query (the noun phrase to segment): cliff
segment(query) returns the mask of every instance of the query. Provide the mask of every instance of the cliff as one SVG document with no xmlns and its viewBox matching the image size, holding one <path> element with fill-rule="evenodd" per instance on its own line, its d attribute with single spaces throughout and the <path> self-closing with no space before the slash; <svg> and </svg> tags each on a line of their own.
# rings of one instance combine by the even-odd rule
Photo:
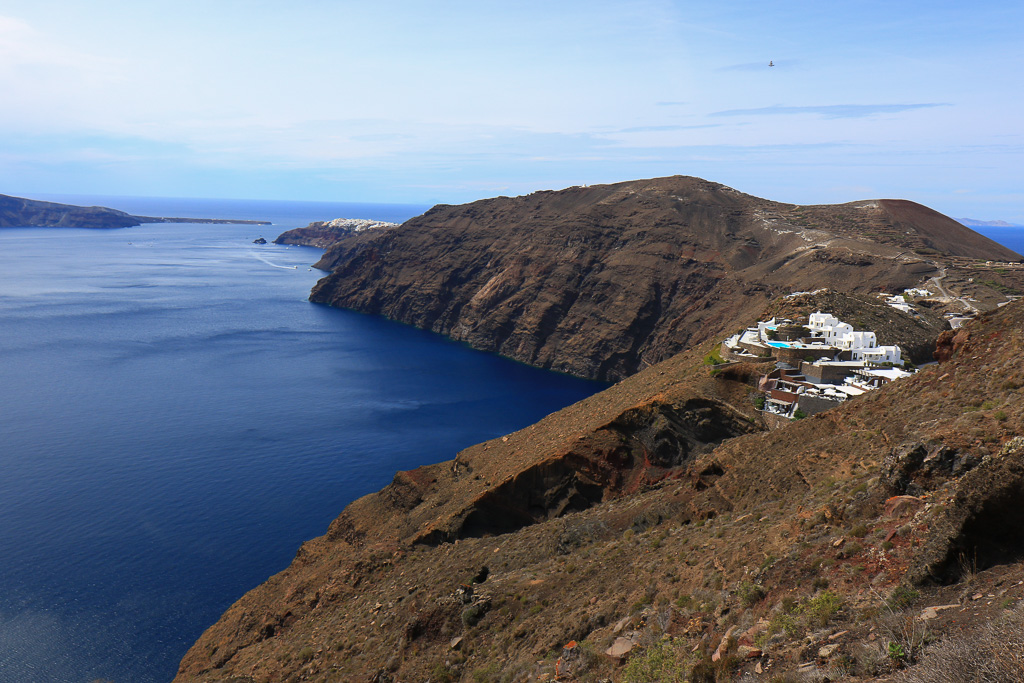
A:
<svg viewBox="0 0 1024 683">
<path fill-rule="evenodd" d="M 1018 393 L 1024 382 L 1024 304 L 1015 302 L 941 338 L 942 364 L 821 414 L 766 432 L 752 404 L 752 368 L 740 364 L 709 372 L 698 348 L 659 363 L 520 432 L 466 449 L 451 461 L 396 474 L 392 484 L 349 505 L 324 536 L 304 544 L 290 567 L 240 599 L 184 657 L 176 681 L 347 681 L 734 680 L 741 675 L 801 676 L 809 680 L 887 680 L 901 669 L 920 682 L 974 652 L 1016 653 L 1017 641 L 993 636 L 992 624 L 1013 635 L 1024 622 L 1024 545 L 1017 530 L 1024 519 L 1017 501 L 1024 489 L 1024 411 Z M 994 680 L 1019 680 L 1014 657 L 996 657 L 985 663 L 1000 667 Z"/>
<path fill-rule="evenodd" d="M 237 219 L 161 217 L 134 216 L 118 210 L 102 207 L 85 207 L 0 195 L 0 228 L 9 227 L 47 227 L 107 229 L 133 227 L 145 223 L 181 223 L 270 225 L 268 221 L 243 220 Z"/>
<path fill-rule="evenodd" d="M 278 236 L 273 242 L 277 244 L 291 244 L 326 249 L 345 238 L 367 231 L 389 230 L 398 227 L 398 224 L 364 219 L 352 219 L 340 218 L 325 222 L 323 221 L 312 222 L 308 226 L 287 231 Z"/>
<path fill-rule="evenodd" d="M 1016 261 L 1023 257 L 925 207 L 901 200 L 881 200 L 830 206 L 795 206 L 753 197 L 715 183 L 688 177 L 672 177 L 484 200 L 461 206 L 438 206 L 394 229 L 342 235 L 316 266 L 333 272 L 315 286 L 310 300 L 387 316 L 527 363 L 590 378 L 617 380 L 711 338 L 740 320 L 749 319 L 777 294 L 828 287 L 846 292 L 898 291 L 947 273 L 952 258 Z"/>
</svg>

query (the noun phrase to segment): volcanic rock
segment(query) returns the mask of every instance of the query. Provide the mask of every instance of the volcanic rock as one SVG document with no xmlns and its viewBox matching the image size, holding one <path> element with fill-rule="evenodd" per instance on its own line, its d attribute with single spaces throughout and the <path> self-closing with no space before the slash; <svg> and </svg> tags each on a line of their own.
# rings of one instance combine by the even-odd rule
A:
<svg viewBox="0 0 1024 683">
<path fill-rule="evenodd" d="M 752 319 L 774 295 L 826 287 L 845 292 L 900 291 L 941 273 L 943 255 L 1018 261 L 1022 257 L 944 216 L 912 202 L 882 200 L 831 206 L 797 206 L 760 199 L 702 179 L 679 176 L 484 200 L 460 206 L 439 205 L 397 228 L 346 234 L 329 247 L 316 267 L 333 272 L 315 286 L 310 300 L 389 317 L 531 364 L 596 379 L 617 380 Z"/>
<path fill-rule="evenodd" d="M 788 647 L 779 633 L 770 637 L 774 673 L 794 671 L 800 659 L 774 657 L 774 652 L 800 652 L 811 606 L 841 601 L 852 608 L 821 615 L 831 631 L 843 631 L 844 652 L 873 637 L 862 615 L 889 610 L 885 596 L 902 584 L 916 585 L 932 605 L 954 604 L 958 593 L 995 594 L 977 582 L 999 570 L 1015 600 L 1024 597 L 1024 546 L 1020 542 L 1020 500 L 1024 485 L 1024 411 L 1018 392 L 1024 381 L 1024 304 L 1016 303 L 977 318 L 957 357 L 816 416 L 765 432 L 751 403 L 753 367 L 712 374 L 702 366 L 703 348 L 676 356 L 519 432 L 469 448 L 450 461 L 397 476 L 395 483 L 348 506 L 323 537 L 303 544 L 291 566 L 239 600 L 185 656 L 176 681 L 374 680 L 426 680 L 440 663 L 451 660 L 451 641 L 462 635 L 466 676 L 496 664 L 524 680 L 554 675 L 555 661 L 539 658 L 573 640 L 602 652 L 615 642 L 615 625 L 631 623 L 629 643 L 661 642 L 681 655 L 708 649 L 716 629 L 741 627 L 789 600 L 799 629 Z M 912 452 L 922 443 L 921 464 L 932 454 L 953 453 L 976 456 L 978 465 L 964 473 L 938 459 L 928 475 L 925 504 L 912 519 L 887 515 L 888 486 L 880 477 L 887 454 Z M 485 584 L 491 608 L 467 619 L 455 591 L 484 567 L 490 568 Z M 606 658 L 580 659 L 582 680 L 613 679 L 619 670 Z M 755 580 L 770 592 L 749 609 L 740 599 L 743 584 Z M 727 428 L 720 433 L 701 426 L 704 409 Z M 308 662 L 294 655 L 309 646 L 323 653 Z M 978 600 L 972 610 L 1001 610 L 999 602 Z M 856 532 L 900 525 L 898 535 Z M 728 666 L 755 667 L 756 663 L 720 657 Z M 857 541 L 831 548 L 837 534 Z M 942 628 L 942 616 L 927 622 Z"/>
</svg>

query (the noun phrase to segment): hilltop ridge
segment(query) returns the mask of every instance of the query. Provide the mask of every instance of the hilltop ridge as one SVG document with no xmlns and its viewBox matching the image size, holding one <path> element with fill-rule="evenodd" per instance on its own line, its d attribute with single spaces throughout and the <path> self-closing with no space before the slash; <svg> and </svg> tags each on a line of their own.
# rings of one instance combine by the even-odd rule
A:
<svg viewBox="0 0 1024 683">
<path fill-rule="evenodd" d="M 737 320 L 748 319 L 776 295 L 825 287 L 847 292 L 899 291 L 948 274 L 955 260 L 1019 261 L 1023 257 L 928 208 L 901 200 L 877 200 L 830 206 L 795 206 L 750 196 L 725 186 L 696 178 L 678 176 L 482 200 L 461 206 L 440 205 L 394 229 L 345 235 L 329 247 L 316 267 L 332 272 L 313 289 L 310 300 L 386 316 L 531 364 L 594 379 L 617 380 L 710 338 Z"/>
</svg>

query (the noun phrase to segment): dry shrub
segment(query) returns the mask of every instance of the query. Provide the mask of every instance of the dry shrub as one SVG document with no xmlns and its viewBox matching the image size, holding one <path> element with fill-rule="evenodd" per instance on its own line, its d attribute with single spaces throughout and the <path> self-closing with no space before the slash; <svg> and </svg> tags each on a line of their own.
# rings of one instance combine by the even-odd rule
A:
<svg viewBox="0 0 1024 683">
<path fill-rule="evenodd" d="M 1004 683 L 1008 681 L 1024 681 L 1024 608 L 1019 607 L 972 632 L 947 638 L 928 649 L 918 665 L 908 672 L 905 680 L 909 683 Z"/>
</svg>

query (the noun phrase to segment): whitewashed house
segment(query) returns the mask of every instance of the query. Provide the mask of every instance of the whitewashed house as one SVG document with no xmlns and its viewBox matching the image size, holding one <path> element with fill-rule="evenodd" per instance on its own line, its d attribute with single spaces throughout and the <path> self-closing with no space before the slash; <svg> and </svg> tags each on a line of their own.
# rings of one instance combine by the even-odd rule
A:
<svg viewBox="0 0 1024 683">
<path fill-rule="evenodd" d="M 875 333 L 871 331 L 855 331 L 852 325 L 843 322 L 831 314 L 816 312 L 809 315 L 808 326 L 814 336 L 821 336 L 831 345 L 842 350 L 851 352 L 851 360 L 898 364 L 902 362 L 899 346 L 878 346 Z"/>
</svg>

